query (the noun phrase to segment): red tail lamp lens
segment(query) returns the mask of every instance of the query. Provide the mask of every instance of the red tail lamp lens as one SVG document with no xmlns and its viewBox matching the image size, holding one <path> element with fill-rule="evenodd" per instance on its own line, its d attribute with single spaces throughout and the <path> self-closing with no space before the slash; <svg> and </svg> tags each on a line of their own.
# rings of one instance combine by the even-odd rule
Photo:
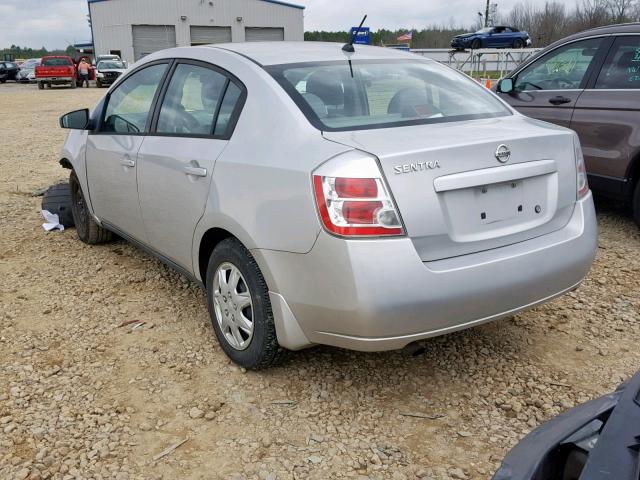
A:
<svg viewBox="0 0 640 480">
<path fill-rule="evenodd" d="M 335 188 L 336 192 L 340 198 L 377 198 L 378 194 L 378 190 L 376 180 L 372 178 L 336 178 L 335 183 Z"/>
</svg>

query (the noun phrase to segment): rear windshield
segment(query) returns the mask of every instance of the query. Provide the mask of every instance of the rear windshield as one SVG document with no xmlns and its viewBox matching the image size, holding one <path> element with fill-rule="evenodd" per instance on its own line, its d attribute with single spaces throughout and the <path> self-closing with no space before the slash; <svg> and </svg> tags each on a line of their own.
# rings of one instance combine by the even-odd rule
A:
<svg viewBox="0 0 640 480">
<path fill-rule="evenodd" d="M 62 58 L 48 58 L 50 59 L 45 59 L 42 61 L 42 65 L 45 66 L 67 66 L 71 65 L 71 63 L 68 59 Z"/>
<path fill-rule="evenodd" d="M 342 131 L 458 121 L 511 115 L 510 110 L 483 87 L 465 75 L 432 61 L 417 59 L 396 61 L 353 61 L 351 67 L 347 61 L 280 65 L 266 68 L 269 72 L 289 94 L 316 128 L 326 131 Z"/>
</svg>

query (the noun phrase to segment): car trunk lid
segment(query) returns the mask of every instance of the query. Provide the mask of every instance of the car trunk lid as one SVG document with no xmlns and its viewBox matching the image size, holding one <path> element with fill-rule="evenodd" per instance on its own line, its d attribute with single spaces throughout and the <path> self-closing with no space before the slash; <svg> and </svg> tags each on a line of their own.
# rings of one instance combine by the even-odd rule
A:
<svg viewBox="0 0 640 480">
<path fill-rule="evenodd" d="M 322 133 L 327 139 L 365 151 L 377 157 L 396 202 L 406 230 L 422 260 L 426 262 L 488 250 L 527 240 L 560 229 L 569 221 L 576 201 L 576 179 L 573 134 L 569 131 L 517 115 L 510 117 L 394 128 Z M 508 160 L 504 150 L 511 151 Z"/>
</svg>

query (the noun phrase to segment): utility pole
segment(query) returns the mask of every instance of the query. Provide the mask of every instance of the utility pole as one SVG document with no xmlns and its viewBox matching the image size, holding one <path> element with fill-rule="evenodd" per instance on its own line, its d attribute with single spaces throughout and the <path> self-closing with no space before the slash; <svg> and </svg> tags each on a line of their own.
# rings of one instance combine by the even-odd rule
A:
<svg viewBox="0 0 640 480">
<path fill-rule="evenodd" d="M 486 7 L 484 19 L 484 27 L 488 27 L 489 25 L 490 5 L 490 1 L 492 0 L 487 0 L 486 5 Z"/>
</svg>

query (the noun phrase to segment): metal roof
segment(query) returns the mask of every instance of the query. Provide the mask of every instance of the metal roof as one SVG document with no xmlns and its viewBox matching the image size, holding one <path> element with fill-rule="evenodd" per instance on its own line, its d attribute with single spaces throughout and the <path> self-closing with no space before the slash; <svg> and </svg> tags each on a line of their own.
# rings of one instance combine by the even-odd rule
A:
<svg viewBox="0 0 640 480">
<path fill-rule="evenodd" d="M 282 1 L 280 0 L 258 0 L 264 2 L 276 4 L 289 7 L 300 9 L 304 9 L 307 7 L 300 5 Z M 96 3 L 100 2 L 109 1 L 107 0 L 87 0 L 89 4 L 90 3 Z"/>
</svg>

